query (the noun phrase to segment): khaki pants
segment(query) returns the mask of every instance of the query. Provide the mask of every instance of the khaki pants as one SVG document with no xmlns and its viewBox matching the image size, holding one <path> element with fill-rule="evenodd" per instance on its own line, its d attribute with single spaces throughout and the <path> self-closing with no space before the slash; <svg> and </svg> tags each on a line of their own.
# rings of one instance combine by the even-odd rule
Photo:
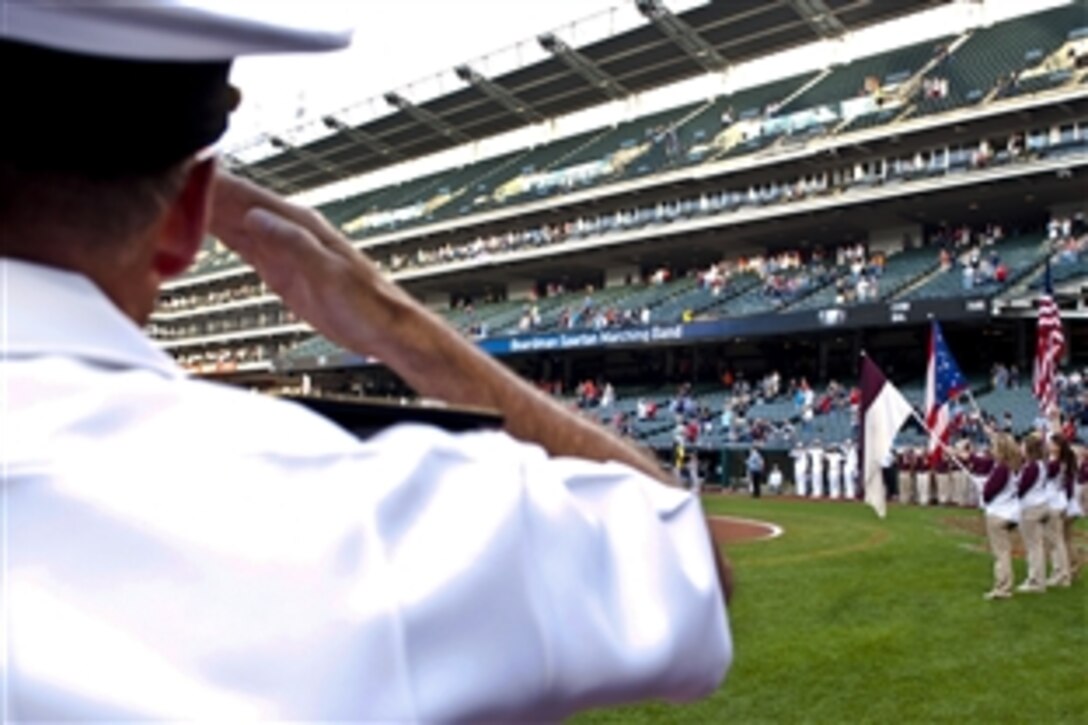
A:
<svg viewBox="0 0 1088 725">
<path fill-rule="evenodd" d="M 1044 536 L 1045 546 L 1050 555 L 1051 573 L 1048 583 L 1061 584 L 1068 584 L 1072 580 L 1064 528 L 1064 517 L 1062 512 L 1051 510 L 1050 515 L 1044 529 Z"/>
<path fill-rule="evenodd" d="M 913 491 L 913 477 L 910 472 L 901 470 L 898 475 L 899 501 L 902 503 L 908 503 L 912 501 Z"/>
<path fill-rule="evenodd" d="M 1063 537 L 1065 542 L 1070 574 L 1071 578 L 1075 576 L 1082 565 L 1080 553 L 1074 540 L 1074 526 L 1076 519 L 1072 517 L 1063 517 Z"/>
<path fill-rule="evenodd" d="M 946 472 L 944 473 L 938 473 L 934 474 L 936 486 L 937 502 L 941 505 L 947 505 L 951 499 L 951 475 Z"/>
<path fill-rule="evenodd" d="M 920 505 L 925 506 L 930 505 L 931 481 L 931 474 L 927 471 L 922 471 L 917 474 L 915 483 L 916 485 L 917 500 Z"/>
<path fill-rule="evenodd" d="M 966 507 L 969 503 L 969 487 L 971 483 L 966 473 L 958 469 L 951 474 L 952 478 L 952 501 L 957 505 Z"/>
<path fill-rule="evenodd" d="M 993 591 L 1000 594 L 1012 594 L 1013 577 L 1011 535 L 1011 523 L 996 516 L 986 516 L 986 530 L 991 551 L 994 557 L 993 577 L 994 577 Z"/>
<path fill-rule="evenodd" d="M 1025 584 L 1041 587 L 1045 587 L 1046 581 L 1046 564 L 1044 532 L 1048 522 L 1052 515 L 1048 506 L 1044 504 L 1024 509 L 1021 516 L 1020 529 L 1026 552 L 1028 564 L 1028 574 Z"/>
<path fill-rule="evenodd" d="M 976 477 L 968 477 L 967 482 L 968 499 L 967 504 L 972 507 L 978 507 L 980 503 L 981 488 L 985 482 L 984 478 L 981 482 Z"/>
</svg>

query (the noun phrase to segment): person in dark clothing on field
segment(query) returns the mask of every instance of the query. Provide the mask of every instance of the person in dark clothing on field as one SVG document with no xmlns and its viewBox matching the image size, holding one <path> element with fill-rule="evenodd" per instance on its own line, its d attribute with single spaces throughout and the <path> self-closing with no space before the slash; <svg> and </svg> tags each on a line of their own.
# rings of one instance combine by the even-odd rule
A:
<svg viewBox="0 0 1088 725">
<path fill-rule="evenodd" d="M 753 446 L 746 461 L 746 466 L 753 497 L 758 498 L 761 496 L 761 488 L 763 481 L 765 463 L 763 457 L 757 447 Z"/>
</svg>

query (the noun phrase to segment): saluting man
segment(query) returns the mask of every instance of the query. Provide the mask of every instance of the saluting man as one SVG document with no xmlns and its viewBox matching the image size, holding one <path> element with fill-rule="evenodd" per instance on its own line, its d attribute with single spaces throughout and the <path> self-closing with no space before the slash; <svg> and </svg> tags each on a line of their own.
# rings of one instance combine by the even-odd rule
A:
<svg viewBox="0 0 1088 725">
<path fill-rule="evenodd" d="M 139 2 L 0 2 L 0 53 L 6 113 L 0 149 L 0 381 L 7 392 L 0 421 L 0 479 L 4 493 L 4 719 L 32 721 L 302 721 L 397 722 L 558 720 L 581 708 L 649 698 L 690 699 L 714 692 L 730 662 L 732 650 L 720 572 L 697 496 L 669 486 L 656 461 L 535 389 L 482 352 L 395 284 L 322 217 L 217 169 L 211 151 L 240 95 L 227 83 L 231 59 L 239 54 L 334 49 L 347 44 L 347 32 L 295 30 L 241 11 L 266 11 L 269 5 L 146 0 Z M 163 282 L 187 270 L 209 231 L 241 255 L 293 312 L 348 351 L 381 360 L 422 396 L 498 411 L 505 430 L 454 434 L 423 424 L 399 424 L 364 442 L 299 406 L 189 377 L 142 333 Z"/>
</svg>

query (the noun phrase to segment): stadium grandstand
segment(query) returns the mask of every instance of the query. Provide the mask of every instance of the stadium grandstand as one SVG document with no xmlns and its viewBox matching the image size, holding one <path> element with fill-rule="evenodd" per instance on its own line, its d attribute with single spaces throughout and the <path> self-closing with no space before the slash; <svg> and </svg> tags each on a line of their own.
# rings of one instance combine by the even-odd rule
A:
<svg viewBox="0 0 1088 725">
<path fill-rule="evenodd" d="M 624 7 L 638 19 L 612 34 L 582 42 L 571 28 L 540 34 L 541 59 L 491 76 L 466 63 L 453 69 L 460 84 L 421 101 L 397 90 L 383 95 L 384 111 L 362 115 L 353 109 L 269 133 L 224 153 L 232 170 L 317 209 L 396 280 L 513 369 L 668 457 L 677 440 L 709 453 L 757 442 L 784 450 L 798 442 L 843 441 L 855 434 L 857 361 L 864 350 L 920 405 L 929 320 L 939 319 L 983 413 L 1024 431 L 1037 415 L 1030 384 L 1037 300 L 1048 274 L 1067 330 L 1063 410 L 1088 432 L 1088 275 L 1088 5 L 1083 1 L 1017 3 L 1015 13 L 996 13 L 992 3 L 831 0 L 800 2 L 749 0 L 673 5 L 669 0 L 635 0 Z M 196 266 L 165 286 L 149 332 L 193 372 L 272 392 L 332 396 L 409 396 L 409 391 L 378 362 L 345 352 L 298 320 L 229 249 L 209 238 Z M 810 390 L 813 412 L 797 403 Z"/>
</svg>

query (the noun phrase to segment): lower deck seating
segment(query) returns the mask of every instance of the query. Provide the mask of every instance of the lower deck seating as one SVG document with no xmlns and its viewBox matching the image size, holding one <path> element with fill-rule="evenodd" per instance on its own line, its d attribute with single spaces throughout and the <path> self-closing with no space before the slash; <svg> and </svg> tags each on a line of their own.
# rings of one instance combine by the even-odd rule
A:
<svg viewBox="0 0 1088 725">
<path fill-rule="evenodd" d="M 974 282 L 968 287 L 964 280 L 964 270 L 962 264 L 953 265 L 943 272 L 936 272 L 931 279 L 906 293 L 902 299 L 913 300 L 963 296 L 968 295 L 976 297 L 983 296 L 990 297 L 1008 289 L 1023 279 L 1042 264 L 1045 255 L 1042 245 L 1042 236 L 1037 234 L 1017 237 L 1000 242 L 992 248 L 992 252 L 997 254 L 1001 264 L 1007 268 L 1008 272 L 1004 282 L 994 281 Z M 991 254 L 991 249 L 983 249 L 981 254 L 985 257 Z"/>
</svg>

